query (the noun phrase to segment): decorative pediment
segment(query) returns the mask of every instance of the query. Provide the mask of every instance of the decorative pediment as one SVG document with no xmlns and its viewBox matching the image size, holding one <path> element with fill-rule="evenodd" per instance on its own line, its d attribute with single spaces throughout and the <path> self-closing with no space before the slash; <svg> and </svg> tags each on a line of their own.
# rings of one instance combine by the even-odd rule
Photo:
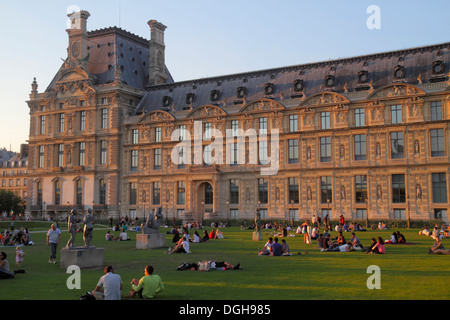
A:
<svg viewBox="0 0 450 320">
<path fill-rule="evenodd" d="M 168 112 L 159 110 L 155 110 L 157 111 L 152 111 L 148 113 L 143 114 L 138 121 L 138 123 L 151 122 L 155 122 L 153 123 L 160 122 L 168 122 L 176 120 L 174 116 Z"/>
<path fill-rule="evenodd" d="M 346 104 L 350 103 L 350 100 L 346 97 L 340 94 L 332 92 L 321 92 L 323 93 L 316 94 L 304 100 L 300 105 L 301 106 L 309 106 L 330 105 L 337 105 Z"/>
<path fill-rule="evenodd" d="M 227 114 L 223 109 L 217 106 L 211 105 L 205 105 L 203 106 L 197 107 L 197 108 L 188 113 L 187 118 L 195 118 L 214 117 L 219 117 L 226 116 Z"/>
<path fill-rule="evenodd" d="M 398 83 L 386 86 L 374 91 L 373 93 L 368 96 L 368 99 L 383 99 L 401 97 L 409 96 L 414 95 L 425 95 L 426 93 L 421 89 L 415 86 L 409 84 L 403 83 Z"/>
<path fill-rule="evenodd" d="M 239 112 L 241 113 L 269 111 L 276 111 L 285 110 L 285 107 L 281 104 L 273 100 L 269 99 L 261 99 L 244 106 Z"/>
</svg>

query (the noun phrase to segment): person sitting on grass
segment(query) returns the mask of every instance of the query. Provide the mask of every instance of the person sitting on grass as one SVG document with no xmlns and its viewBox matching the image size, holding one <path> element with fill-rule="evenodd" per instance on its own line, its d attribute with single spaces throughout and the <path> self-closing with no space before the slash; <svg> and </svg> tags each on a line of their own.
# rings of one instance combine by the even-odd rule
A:
<svg viewBox="0 0 450 320">
<path fill-rule="evenodd" d="M 281 256 L 282 254 L 282 245 L 278 242 L 278 238 L 276 237 L 274 238 L 274 242 L 271 246 L 269 251 L 271 256 Z"/>
<path fill-rule="evenodd" d="M 383 239 L 380 236 L 379 238 L 378 236 L 377 241 L 373 247 L 371 248 L 369 252 L 366 253 L 373 254 L 385 254 L 385 247 Z"/>
<path fill-rule="evenodd" d="M 358 248 L 363 249 L 363 247 L 359 239 L 355 234 L 353 231 L 351 239 L 349 241 L 355 249 Z"/>
<path fill-rule="evenodd" d="M 406 243 L 406 240 L 403 234 L 401 234 L 398 230 L 397 232 L 397 237 L 398 243 Z"/>
<path fill-rule="evenodd" d="M 151 265 L 146 265 L 144 273 L 146 275 L 139 280 L 135 279 L 132 280 L 131 285 L 132 289 L 127 297 L 132 297 L 134 298 L 137 294 L 139 298 L 147 299 L 151 299 L 157 294 L 161 293 L 165 288 L 163 283 L 161 279 L 158 275 L 153 275 L 154 269 Z"/>
<path fill-rule="evenodd" d="M 268 240 L 264 246 L 260 251 L 259 249 L 258 255 L 270 255 L 271 246 L 272 246 L 274 242 L 272 237 L 269 237 Z"/>
<path fill-rule="evenodd" d="M 435 240 L 435 242 L 430 249 L 429 247 L 428 249 L 428 253 L 435 253 L 435 251 L 439 250 L 443 250 L 445 249 L 443 244 L 440 238 L 438 236 Z"/>
<path fill-rule="evenodd" d="M 286 240 L 284 239 L 280 240 L 282 241 L 282 250 L 281 248 L 282 255 L 290 255 L 289 246 L 286 242 Z"/>
<path fill-rule="evenodd" d="M 430 234 L 430 230 L 429 232 L 428 227 L 426 224 L 424 228 L 423 227 L 421 231 L 419 231 L 419 235 L 424 235 L 429 236 Z"/>
<path fill-rule="evenodd" d="M 397 234 L 395 231 L 391 236 L 391 238 L 384 243 L 392 244 L 396 244 L 398 243 L 397 238 Z"/>
<path fill-rule="evenodd" d="M 191 253 L 189 250 L 189 243 L 184 236 L 177 242 L 177 243 L 175 247 L 171 250 L 165 253 L 168 253 L 166 254 L 179 253 Z"/>
</svg>

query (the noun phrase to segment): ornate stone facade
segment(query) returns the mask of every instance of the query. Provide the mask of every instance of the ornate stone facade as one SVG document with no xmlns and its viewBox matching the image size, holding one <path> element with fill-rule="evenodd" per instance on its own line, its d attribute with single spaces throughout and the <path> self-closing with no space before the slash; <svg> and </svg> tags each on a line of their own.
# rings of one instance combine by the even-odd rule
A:
<svg viewBox="0 0 450 320">
<path fill-rule="evenodd" d="M 64 196 L 54 214 L 63 212 L 81 199 L 80 207 L 101 205 L 102 214 L 114 216 L 121 215 L 144 217 L 150 210 L 162 206 L 165 218 L 178 220 L 229 219 L 253 219 L 255 208 L 260 208 L 262 219 L 283 219 L 296 220 L 329 214 L 334 220 L 341 214 L 350 219 L 422 219 L 447 218 L 449 191 L 449 150 L 450 84 L 448 74 L 449 43 L 426 47 L 234 75 L 174 83 L 166 68 L 166 76 L 161 76 L 161 63 L 164 46 L 162 33 L 165 26 L 152 21 L 152 33 L 158 34 L 158 41 L 145 41 L 120 29 L 108 29 L 87 33 L 86 44 L 102 42 L 107 49 L 109 44 L 116 49 L 109 51 L 94 47 L 86 62 L 74 59 L 65 63 L 46 92 L 39 94 L 34 86 L 29 104 L 31 113 L 30 140 L 30 170 L 33 177 L 28 190 L 31 213 L 40 205 L 38 194 L 48 203 L 54 203 L 55 181 L 62 181 Z M 130 64 L 132 50 L 150 54 L 150 63 Z M 109 78 L 94 66 L 95 62 L 111 65 Z M 81 111 L 85 112 L 85 131 L 79 130 Z M 80 143 L 84 143 L 85 162 L 80 165 Z M 263 174 L 263 170 L 275 163 L 275 174 Z M 238 143 L 240 136 L 247 140 L 241 147 Z M 58 165 L 58 157 L 63 157 L 64 165 Z M 66 123 L 63 132 L 59 131 L 62 121 Z M 144 73 L 144 80 L 136 81 Z M 155 60 L 159 69 L 155 72 Z"/>
</svg>

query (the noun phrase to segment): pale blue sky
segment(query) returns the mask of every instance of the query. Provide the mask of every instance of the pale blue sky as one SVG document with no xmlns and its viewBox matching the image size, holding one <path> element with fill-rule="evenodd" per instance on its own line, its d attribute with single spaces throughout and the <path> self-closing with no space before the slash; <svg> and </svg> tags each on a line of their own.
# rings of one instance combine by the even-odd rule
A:
<svg viewBox="0 0 450 320">
<path fill-rule="evenodd" d="M 81 1 L 73 0 L 9 1 L 1 0 L 0 5 L 0 29 L 2 69 L 0 79 L 0 109 L 2 120 L 0 127 L 0 146 L 17 151 L 21 143 L 26 143 L 29 131 L 29 110 L 25 102 L 29 97 L 33 77 L 37 78 L 40 93 L 45 89 L 61 65 L 61 58 L 66 58 L 68 41 L 66 32 L 67 10 L 71 5 L 89 11 L 88 30 L 117 26 L 148 39 L 151 33 L 146 21 L 155 19 L 168 26 L 165 33 L 166 53 L 166 63 L 174 79 L 178 81 L 293 65 L 440 43 L 449 41 L 450 19 L 450 0 L 416 1 L 412 0 L 382 1 L 371 0 L 311 1 L 289 0 L 272 1 L 264 0 L 168 0 L 164 1 L 142 0 Z M 381 30 L 371 30 L 365 25 L 370 15 L 366 11 L 370 5 L 378 5 L 381 11 Z"/>
</svg>

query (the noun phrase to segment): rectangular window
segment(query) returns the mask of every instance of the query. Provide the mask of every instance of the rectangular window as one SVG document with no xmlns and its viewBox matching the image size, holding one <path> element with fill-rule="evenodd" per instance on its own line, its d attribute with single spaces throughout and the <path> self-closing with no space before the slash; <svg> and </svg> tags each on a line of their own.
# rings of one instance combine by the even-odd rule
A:
<svg viewBox="0 0 450 320">
<path fill-rule="evenodd" d="M 186 126 L 184 125 L 180 125 L 179 130 L 179 141 L 184 141 L 186 138 Z"/>
<path fill-rule="evenodd" d="M 230 195 L 230 204 L 239 204 L 239 187 L 238 180 L 236 179 L 232 179 L 231 178 L 229 187 Z"/>
<path fill-rule="evenodd" d="M 58 167 L 63 167 L 64 165 L 64 144 L 59 144 L 58 147 Z"/>
<path fill-rule="evenodd" d="M 138 150 L 132 150 L 131 153 L 131 163 L 130 170 L 133 171 L 137 171 L 138 167 Z"/>
<path fill-rule="evenodd" d="M 268 210 L 263 208 L 262 207 L 259 211 L 261 220 L 266 220 L 268 217 Z"/>
<path fill-rule="evenodd" d="M 356 217 L 354 218 L 359 219 L 366 219 L 367 214 L 366 209 L 356 209 Z"/>
<path fill-rule="evenodd" d="M 157 170 L 161 169 L 161 149 L 155 149 L 154 152 L 154 169 Z"/>
<path fill-rule="evenodd" d="M 132 132 L 132 144 L 138 144 L 139 142 L 139 130 L 137 129 L 133 129 Z"/>
<path fill-rule="evenodd" d="M 235 220 L 237 220 L 239 216 L 239 210 L 237 209 L 230 209 L 230 219 Z"/>
<path fill-rule="evenodd" d="M 65 114 L 63 113 L 62 112 L 59 116 L 59 131 L 60 133 L 64 133 L 65 129 Z"/>
<path fill-rule="evenodd" d="M 104 108 L 102 109 L 101 110 L 101 129 L 106 129 L 108 126 L 108 109 Z"/>
<path fill-rule="evenodd" d="M 299 159 L 298 146 L 298 139 L 292 139 L 288 140 L 288 162 L 291 163 L 298 163 Z"/>
<path fill-rule="evenodd" d="M 296 115 L 290 115 L 289 118 L 289 130 L 290 132 L 294 132 L 298 131 L 298 116 Z"/>
<path fill-rule="evenodd" d="M 393 212 L 393 218 L 396 219 L 405 219 L 405 209 L 394 209 Z"/>
<path fill-rule="evenodd" d="M 160 203 L 160 186 L 160 182 L 153 182 L 153 197 L 152 201 L 153 205 L 159 205 Z"/>
<path fill-rule="evenodd" d="M 160 141 L 161 143 L 161 127 L 156 127 L 155 130 L 155 142 L 159 143 Z"/>
<path fill-rule="evenodd" d="M 405 193 L 405 178 L 404 174 L 396 174 L 392 175 L 392 193 L 393 197 L 392 202 L 395 203 L 405 203 L 405 198 L 406 200 Z"/>
<path fill-rule="evenodd" d="M 430 103 L 431 120 L 433 121 L 442 120 L 442 102 L 440 101 L 434 101 Z"/>
<path fill-rule="evenodd" d="M 103 140 L 100 143 L 100 163 L 101 165 L 105 165 L 107 162 L 107 141 Z"/>
<path fill-rule="evenodd" d="M 400 105 L 392 105 L 391 108 L 391 123 L 394 124 L 398 124 L 402 123 L 402 106 Z"/>
<path fill-rule="evenodd" d="M 203 149 L 203 164 L 207 166 L 211 165 L 213 163 L 212 156 L 212 146 L 210 145 L 205 145 Z"/>
<path fill-rule="evenodd" d="M 292 178 L 289 178 L 289 202 L 290 204 L 294 203 L 298 204 L 299 202 L 299 182 L 298 178 L 294 177 L 290 177 Z"/>
<path fill-rule="evenodd" d="M 45 115 L 44 115 L 40 117 L 40 134 L 45 134 Z"/>
<path fill-rule="evenodd" d="M 404 156 L 404 149 L 403 132 L 393 132 L 390 134 L 391 138 L 391 157 L 392 159 L 403 158 Z"/>
<path fill-rule="evenodd" d="M 232 120 L 231 123 L 232 136 L 237 136 L 237 134 L 239 127 L 239 121 L 237 120 Z"/>
<path fill-rule="evenodd" d="M 130 183 L 129 196 L 130 205 L 136 205 L 137 201 L 137 185 L 134 181 L 133 183 Z"/>
<path fill-rule="evenodd" d="M 259 118 L 259 134 L 263 135 L 267 134 L 267 118 Z"/>
<path fill-rule="evenodd" d="M 354 138 L 355 158 L 355 160 L 366 160 L 366 136 L 363 134 L 359 135 L 355 135 Z"/>
<path fill-rule="evenodd" d="M 267 204 L 268 202 L 268 180 L 264 178 L 260 178 L 259 180 L 258 178 L 258 198 L 259 202 L 263 204 Z"/>
<path fill-rule="evenodd" d="M 430 130 L 431 150 L 431 155 L 432 157 L 436 157 L 445 156 L 444 132 L 444 129 L 432 129 Z"/>
<path fill-rule="evenodd" d="M 80 166 L 84 166 L 85 164 L 85 142 L 80 142 L 79 145 L 79 164 Z"/>
<path fill-rule="evenodd" d="M 239 156 L 238 148 L 238 144 L 236 143 L 232 143 L 230 146 L 230 164 L 231 166 L 239 164 L 238 163 L 238 154 Z"/>
<path fill-rule="evenodd" d="M 101 104 L 104 104 L 102 105 L 107 104 L 107 99 L 108 98 L 104 97 L 102 98 L 101 99 Z"/>
<path fill-rule="evenodd" d="M 367 198 L 367 176 L 365 175 L 358 175 L 356 176 L 355 177 L 355 197 L 356 203 L 365 203 L 365 202 Z"/>
<path fill-rule="evenodd" d="M 44 146 L 40 146 L 39 149 L 39 168 L 43 168 L 44 166 L 44 151 L 45 147 Z"/>
<path fill-rule="evenodd" d="M 364 109 L 362 108 L 357 108 L 359 109 L 355 109 L 355 126 L 357 127 L 361 127 L 365 126 L 365 120 Z"/>
<path fill-rule="evenodd" d="M 263 164 L 263 165 L 268 163 L 268 141 L 266 140 L 262 140 L 258 142 L 259 162 L 259 164 Z"/>
<path fill-rule="evenodd" d="M 321 112 L 321 129 L 330 129 L 330 112 Z"/>
<path fill-rule="evenodd" d="M 211 132 L 211 123 L 207 123 L 209 122 L 205 123 L 204 124 L 204 139 L 206 140 L 210 140 L 211 138 L 212 133 Z"/>
<path fill-rule="evenodd" d="M 81 111 L 80 114 L 80 131 L 85 131 L 86 129 L 86 111 Z"/>
<path fill-rule="evenodd" d="M 330 162 L 331 160 L 331 137 L 321 137 L 320 139 L 321 157 L 321 162 Z"/>
<path fill-rule="evenodd" d="M 177 186 L 177 204 L 180 205 L 184 205 L 185 203 L 185 182 L 183 181 L 178 181 Z"/>
<path fill-rule="evenodd" d="M 325 177 L 321 177 L 321 203 L 332 203 L 332 185 L 331 181 L 332 177 L 326 176 Z"/>
<path fill-rule="evenodd" d="M 446 177 L 446 173 L 433 173 L 432 175 L 433 197 L 433 203 L 447 203 L 447 188 Z"/>
</svg>

